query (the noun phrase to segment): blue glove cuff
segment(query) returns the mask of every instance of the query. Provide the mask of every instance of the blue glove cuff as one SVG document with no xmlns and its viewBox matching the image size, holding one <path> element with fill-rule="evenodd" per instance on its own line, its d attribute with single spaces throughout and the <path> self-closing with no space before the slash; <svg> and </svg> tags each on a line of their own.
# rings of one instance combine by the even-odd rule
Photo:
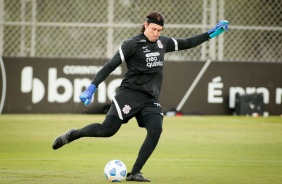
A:
<svg viewBox="0 0 282 184">
<path fill-rule="evenodd" d="M 221 20 L 223 21 L 218 22 L 216 26 L 212 29 L 208 31 L 209 37 L 212 38 L 216 36 L 217 36 L 225 31 L 228 31 L 228 26 L 229 22 L 225 20 Z"/>
<path fill-rule="evenodd" d="M 90 84 L 87 88 L 87 92 L 88 90 L 92 95 L 96 90 L 96 86 L 94 84 Z"/>
<path fill-rule="evenodd" d="M 209 37 L 212 38 L 217 36 L 223 32 L 224 32 L 224 29 L 222 28 L 220 28 L 215 31 L 211 33 L 209 33 Z"/>
<path fill-rule="evenodd" d="M 90 84 L 85 91 L 81 93 L 79 97 L 82 102 L 87 106 L 90 104 L 92 97 L 96 89 L 96 86 L 94 84 Z"/>
</svg>

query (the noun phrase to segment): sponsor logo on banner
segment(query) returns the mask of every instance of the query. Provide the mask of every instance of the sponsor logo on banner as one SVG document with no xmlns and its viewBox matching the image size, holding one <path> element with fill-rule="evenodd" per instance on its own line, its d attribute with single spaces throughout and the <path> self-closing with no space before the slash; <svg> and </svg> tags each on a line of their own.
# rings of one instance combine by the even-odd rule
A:
<svg viewBox="0 0 282 184">
<path fill-rule="evenodd" d="M 239 86 L 233 86 L 229 87 L 229 108 L 235 108 L 236 93 L 237 94 L 241 95 L 252 94 L 262 94 L 264 104 L 269 104 L 270 100 L 270 94 L 269 90 L 265 87 L 248 87 L 244 88 Z M 208 93 L 207 91 L 208 97 L 208 103 L 223 103 L 223 93 L 222 91 L 224 87 L 224 85 L 220 76 L 214 78 L 211 80 L 213 81 L 208 83 Z M 282 88 L 276 88 L 275 93 L 275 104 L 281 104 L 282 102 Z"/>
<path fill-rule="evenodd" d="M 40 79 L 33 76 L 34 70 L 32 66 L 27 66 L 22 69 L 21 76 L 21 93 L 31 93 L 32 98 L 32 103 L 35 104 L 40 103 L 47 94 L 47 101 L 51 103 L 63 103 L 67 102 L 71 100 L 76 103 L 80 103 L 79 95 L 91 82 L 91 80 L 87 78 L 74 78 L 73 81 L 65 77 L 58 77 L 58 68 L 48 68 L 48 83 L 44 84 Z M 111 100 L 116 94 L 116 90 L 119 86 L 122 80 L 123 79 L 117 78 L 108 83 L 107 87 L 104 81 L 99 86 L 97 94 L 97 99 L 99 103 L 106 103 L 107 97 Z M 94 68 L 86 68 L 79 66 L 73 67 L 66 65 L 63 69 L 64 73 L 72 75 L 77 74 L 88 74 L 90 71 L 94 73 L 98 71 Z M 121 75 L 121 68 L 119 68 L 110 75 Z M 59 92 L 59 89 L 63 89 L 63 92 Z"/>
</svg>

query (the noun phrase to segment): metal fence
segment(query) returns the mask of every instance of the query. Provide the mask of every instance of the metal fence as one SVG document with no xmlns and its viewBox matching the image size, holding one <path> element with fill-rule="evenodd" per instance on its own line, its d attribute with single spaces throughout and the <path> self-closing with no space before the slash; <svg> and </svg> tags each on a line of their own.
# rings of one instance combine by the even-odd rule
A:
<svg viewBox="0 0 282 184">
<path fill-rule="evenodd" d="M 221 61 L 241 61 L 264 62 L 282 62 L 282 0 L 160 0 L 156 1 L 146 0 L 0 0 L 0 52 L 2 56 L 17 57 L 51 57 L 74 58 L 110 58 L 116 51 L 123 40 L 138 34 L 147 14 L 153 11 L 157 11 L 164 15 L 166 23 L 162 34 L 177 38 L 187 38 L 212 28 L 221 18 L 230 21 L 229 32 L 188 51 L 174 52 L 166 55 L 166 60 L 175 61 L 187 61 L 211 59 Z"/>
</svg>

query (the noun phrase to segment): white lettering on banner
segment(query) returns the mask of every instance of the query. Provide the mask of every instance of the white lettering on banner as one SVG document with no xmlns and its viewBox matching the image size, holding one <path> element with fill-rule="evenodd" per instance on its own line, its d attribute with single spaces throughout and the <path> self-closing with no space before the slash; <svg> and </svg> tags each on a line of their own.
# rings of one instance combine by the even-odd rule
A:
<svg viewBox="0 0 282 184">
<path fill-rule="evenodd" d="M 79 96 L 84 87 L 84 89 L 90 84 L 91 80 L 86 78 L 75 78 L 73 85 L 69 79 L 61 77 L 57 78 L 57 68 L 48 68 L 48 91 L 47 98 L 48 102 L 53 103 L 64 103 L 69 101 L 73 96 L 73 101 L 76 103 L 80 103 Z M 33 78 L 33 69 L 30 65 L 26 67 L 24 67 L 21 73 L 21 93 L 32 93 L 32 103 L 35 104 L 40 102 L 44 98 L 45 94 L 45 87 L 43 83 L 40 79 Z M 98 103 L 105 103 L 107 97 L 111 100 L 115 95 L 117 89 L 121 83 L 122 79 L 116 78 L 109 83 L 107 87 L 105 82 L 102 82 L 97 90 L 97 97 Z M 59 87 L 63 89 L 61 93 L 58 92 Z M 92 100 L 94 102 L 94 96 Z"/>
<path fill-rule="evenodd" d="M 83 75 L 87 74 L 94 75 L 98 73 L 98 71 L 104 66 L 87 66 L 71 65 L 66 65 L 65 67 L 64 65 L 63 72 L 67 75 Z M 122 73 L 122 67 L 118 66 L 110 75 L 121 75 Z"/>
<path fill-rule="evenodd" d="M 37 103 L 41 101 L 43 98 L 45 94 L 45 90 L 44 85 L 41 80 L 40 80 L 36 78 L 34 78 L 32 82 L 33 83 L 32 90 L 33 88 L 32 93 L 32 101 L 33 103 Z"/>
<path fill-rule="evenodd" d="M 48 79 L 48 102 L 54 102 L 63 103 L 68 101 L 71 97 L 73 93 L 72 86 L 71 82 L 68 79 L 64 78 L 57 78 L 57 69 L 55 68 L 50 68 L 48 74 L 49 72 Z M 59 87 L 63 87 L 64 88 L 64 92 L 60 94 L 58 93 L 58 89 Z"/>
<path fill-rule="evenodd" d="M 282 88 L 277 88 L 276 91 L 275 103 L 277 104 L 281 104 L 282 102 Z"/>
<path fill-rule="evenodd" d="M 31 82 L 33 78 L 33 68 L 31 66 L 27 66 L 25 67 L 24 67 L 21 73 L 21 92 L 26 93 L 27 93 L 31 92 L 32 88 L 32 82 Z"/>
<path fill-rule="evenodd" d="M 116 91 L 119 87 L 122 81 L 122 79 L 118 78 L 113 80 L 108 84 L 108 86 L 107 95 L 109 99 L 113 99 L 116 94 Z"/>
<path fill-rule="evenodd" d="M 243 88 L 241 87 L 230 87 L 229 90 L 229 106 L 230 108 L 234 108 L 235 106 L 235 102 L 236 94 L 243 95 L 245 94 L 245 92 Z"/>
<path fill-rule="evenodd" d="M 260 94 L 261 92 L 263 96 L 263 100 L 264 104 L 268 104 L 269 102 L 269 98 L 270 94 L 269 96 L 269 90 L 267 88 L 263 87 L 258 87 L 260 88 L 257 88 L 255 93 Z M 249 93 L 248 93 L 246 94 L 251 94 Z"/>
<path fill-rule="evenodd" d="M 223 83 L 221 81 L 221 77 L 219 76 L 217 77 L 213 79 L 212 78 L 212 82 L 208 83 L 208 103 L 223 103 L 223 99 L 222 94 Z"/>
<path fill-rule="evenodd" d="M 24 93 L 32 93 L 32 103 L 35 103 L 33 104 L 40 102 L 43 98 L 45 94 L 45 89 L 43 83 L 39 79 L 35 78 L 33 78 L 33 69 L 31 66 L 27 66 L 25 67 L 24 67 L 21 73 L 21 92 Z"/>
<path fill-rule="evenodd" d="M 270 96 L 269 91 L 267 88 L 263 87 L 257 87 L 259 88 L 253 87 L 246 87 L 245 89 L 241 87 L 237 86 L 238 87 L 230 87 L 229 90 L 229 108 L 235 108 L 235 106 L 236 94 L 240 95 L 251 94 L 255 93 L 264 95 L 263 96 L 263 100 L 264 104 L 268 104 L 270 100 Z M 223 103 L 222 90 L 224 86 L 224 84 L 220 81 L 222 80 L 220 76 L 213 78 L 211 83 L 210 81 L 208 84 L 208 103 Z M 277 104 L 281 104 L 282 102 L 282 88 L 277 88 L 276 91 L 275 103 Z"/>
<path fill-rule="evenodd" d="M 235 105 L 236 94 L 242 95 L 249 94 L 258 93 L 262 93 L 263 97 L 263 100 L 265 104 L 268 104 L 269 102 L 269 92 L 267 88 L 261 87 L 257 88 L 251 87 L 247 87 L 245 91 L 242 87 L 230 87 L 229 92 L 229 107 L 234 109 Z"/>
<path fill-rule="evenodd" d="M 74 79 L 74 86 L 73 99 L 74 102 L 77 103 L 81 102 L 79 98 L 80 93 L 81 93 L 83 88 L 87 88 L 91 81 L 90 79 L 84 78 L 82 79 Z"/>
</svg>

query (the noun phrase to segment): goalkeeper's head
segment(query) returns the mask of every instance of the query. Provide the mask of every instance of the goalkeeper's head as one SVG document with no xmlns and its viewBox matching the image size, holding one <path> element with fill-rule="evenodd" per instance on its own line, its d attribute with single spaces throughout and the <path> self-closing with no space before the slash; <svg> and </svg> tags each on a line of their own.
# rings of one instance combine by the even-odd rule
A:
<svg viewBox="0 0 282 184">
<path fill-rule="evenodd" d="M 160 35 L 161 32 L 164 28 L 164 20 L 163 16 L 159 13 L 157 12 L 153 12 L 149 14 L 145 17 L 147 18 L 145 22 L 143 23 L 141 31 L 149 40 L 149 41 L 154 42 L 157 40 Z"/>
</svg>

